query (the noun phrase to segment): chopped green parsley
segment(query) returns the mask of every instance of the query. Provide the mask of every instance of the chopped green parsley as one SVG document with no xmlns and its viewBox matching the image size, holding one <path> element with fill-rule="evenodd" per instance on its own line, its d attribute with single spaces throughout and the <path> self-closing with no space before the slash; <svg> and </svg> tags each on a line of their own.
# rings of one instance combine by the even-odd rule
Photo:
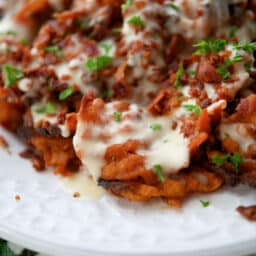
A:
<svg viewBox="0 0 256 256">
<path fill-rule="evenodd" d="M 89 70 L 90 71 L 98 71 L 102 70 L 106 68 L 110 65 L 111 65 L 113 59 L 111 57 L 104 55 L 96 57 L 95 57 L 88 59 L 88 60 L 85 64 L 85 68 Z"/>
<path fill-rule="evenodd" d="M 100 93 L 102 98 L 104 98 L 105 99 L 110 97 L 111 93 L 110 89 L 106 87 L 104 88 L 102 88 L 101 93 Z"/>
<path fill-rule="evenodd" d="M 231 65 L 227 65 L 224 63 L 223 65 L 219 65 L 217 69 L 217 73 L 221 75 L 223 81 L 224 80 L 228 80 L 226 79 L 230 78 L 231 74 L 228 69 L 230 66 Z"/>
<path fill-rule="evenodd" d="M 122 112 L 114 112 L 114 114 L 113 115 L 116 122 L 121 122 L 122 116 Z"/>
<path fill-rule="evenodd" d="M 240 166 L 244 161 L 243 157 L 238 153 L 234 153 L 231 157 L 230 155 L 230 161 L 233 167 L 238 174 L 240 171 Z"/>
<path fill-rule="evenodd" d="M 252 54 L 256 49 L 256 42 L 253 42 L 249 43 L 233 43 L 234 48 L 237 50 L 244 50 L 244 51 L 249 53 Z"/>
<path fill-rule="evenodd" d="M 57 109 L 57 105 L 51 102 L 49 102 L 44 106 L 35 110 L 36 113 L 41 114 L 55 114 Z"/>
<path fill-rule="evenodd" d="M 155 172 L 159 179 L 161 183 L 164 183 L 165 182 L 165 178 L 163 170 L 161 165 L 157 164 L 158 165 L 154 165 L 154 168 L 153 166 Z"/>
<path fill-rule="evenodd" d="M 24 75 L 21 69 L 17 67 L 12 66 L 7 64 L 4 64 L 2 67 L 5 79 L 5 87 L 8 88 L 10 87 L 23 77 Z"/>
<path fill-rule="evenodd" d="M 224 50 L 226 45 L 226 40 L 222 39 L 209 39 L 208 41 L 202 40 L 197 43 L 193 45 L 195 47 L 199 49 L 195 52 L 195 54 L 200 56 L 205 54 L 207 53 L 211 53 L 215 54 L 219 53 L 219 52 Z"/>
<path fill-rule="evenodd" d="M 76 24 L 80 29 L 84 29 L 88 28 L 90 22 L 88 21 L 90 20 L 80 20 L 82 21 L 77 21 Z"/>
<path fill-rule="evenodd" d="M 224 80 L 228 79 L 231 75 L 231 74 L 228 69 L 233 63 L 242 61 L 243 60 L 243 56 L 239 55 L 235 55 L 235 56 L 229 59 L 225 59 L 225 60 L 224 64 L 218 66 L 217 71 L 217 73 L 221 75 L 223 80 Z"/>
<path fill-rule="evenodd" d="M 231 64 L 235 62 L 241 62 L 243 60 L 243 56 L 242 56 L 238 54 L 236 55 L 230 59 Z"/>
<path fill-rule="evenodd" d="M 59 100 L 63 101 L 64 100 L 71 96 L 74 92 L 74 91 L 73 87 L 69 86 L 71 87 L 68 87 L 59 94 Z"/>
<path fill-rule="evenodd" d="M 44 50 L 46 53 L 51 53 L 51 52 L 55 54 L 57 57 L 62 58 L 63 56 L 63 54 L 59 47 L 55 45 L 53 45 L 51 46 L 45 47 Z"/>
<path fill-rule="evenodd" d="M 232 26 L 229 31 L 229 38 L 233 38 L 236 34 L 238 30 L 238 27 L 234 26 Z"/>
<path fill-rule="evenodd" d="M 144 25 L 144 23 L 142 19 L 138 16 L 135 16 L 131 17 L 128 21 L 128 23 L 136 26 L 143 27 Z"/>
<path fill-rule="evenodd" d="M 183 86 L 181 80 L 182 75 L 184 74 L 184 69 L 183 64 L 182 62 L 179 66 L 179 67 L 176 73 L 176 78 L 174 84 L 176 88 L 181 88 Z"/>
<path fill-rule="evenodd" d="M 5 32 L 0 32 L 0 35 L 6 35 L 17 36 L 17 32 L 16 32 L 12 30 L 9 30 Z"/>
<path fill-rule="evenodd" d="M 196 75 L 196 71 L 194 70 L 190 70 L 189 69 L 188 74 L 193 77 Z"/>
<path fill-rule="evenodd" d="M 150 125 L 150 128 L 154 131 L 162 130 L 160 129 L 162 128 L 161 124 L 159 124 L 155 123 L 155 124 Z"/>
<path fill-rule="evenodd" d="M 195 113 L 196 115 L 200 115 L 202 111 L 201 107 L 200 107 L 196 105 L 189 104 L 185 104 L 181 106 L 189 112 Z"/>
<path fill-rule="evenodd" d="M 225 138 L 229 138 L 230 137 L 229 133 L 225 132 L 224 134 Z"/>
<path fill-rule="evenodd" d="M 212 163 L 219 167 L 223 166 L 229 158 L 231 156 L 228 154 L 226 155 L 219 155 L 221 156 L 216 155 L 212 156 Z"/>
<path fill-rule="evenodd" d="M 25 46 L 29 45 L 29 40 L 26 38 L 22 38 L 24 39 L 21 39 L 20 43 Z"/>
<path fill-rule="evenodd" d="M 249 73 L 250 73 L 252 66 L 252 61 L 247 61 L 244 65 L 245 70 Z"/>
<path fill-rule="evenodd" d="M 124 4 L 123 3 L 121 7 L 124 12 L 126 10 L 132 5 L 133 1 L 133 0 L 126 0 Z"/>
<path fill-rule="evenodd" d="M 232 166 L 238 174 L 240 171 L 240 166 L 244 161 L 243 157 L 238 153 L 233 153 L 235 154 L 228 154 L 220 156 L 215 155 L 215 156 L 212 157 L 212 163 L 219 167 L 223 166 L 226 162 L 230 162 Z"/>
<path fill-rule="evenodd" d="M 111 30 L 113 31 L 112 32 L 117 34 L 121 34 L 122 32 L 122 28 L 115 28 Z"/>
<path fill-rule="evenodd" d="M 206 208 L 210 206 L 210 202 L 208 201 L 200 200 L 201 205 L 205 208 Z"/>
<path fill-rule="evenodd" d="M 99 46 L 100 47 L 104 50 L 106 55 L 108 55 L 111 49 L 112 49 L 112 45 L 110 44 L 104 43 L 100 43 Z"/>
<path fill-rule="evenodd" d="M 169 7 L 178 12 L 180 10 L 178 6 L 172 3 L 168 4 L 168 6 Z"/>
</svg>

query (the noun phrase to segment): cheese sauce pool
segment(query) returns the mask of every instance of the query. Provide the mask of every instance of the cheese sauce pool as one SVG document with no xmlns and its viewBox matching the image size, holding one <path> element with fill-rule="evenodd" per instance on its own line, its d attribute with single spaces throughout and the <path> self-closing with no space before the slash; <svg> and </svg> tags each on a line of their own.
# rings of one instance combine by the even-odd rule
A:
<svg viewBox="0 0 256 256">
<path fill-rule="evenodd" d="M 106 193 L 106 191 L 101 187 L 97 185 L 89 175 L 88 172 L 83 170 L 76 174 L 75 174 L 71 177 L 67 177 L 61 178 L 62 183 L 65 189 L 66 189 L 75 196 L 77 193 L 81 199 L 82 198 L 97 200 L 103 197 Z"/>
</svg>

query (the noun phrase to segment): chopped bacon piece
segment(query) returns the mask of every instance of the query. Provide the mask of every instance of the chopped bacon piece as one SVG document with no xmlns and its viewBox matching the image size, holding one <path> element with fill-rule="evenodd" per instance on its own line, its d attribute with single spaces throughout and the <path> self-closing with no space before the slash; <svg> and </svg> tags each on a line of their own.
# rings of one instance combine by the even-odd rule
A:
<svg viewBox="0 0 256 256">
<path fill-rule="evenodd" d="M 3 136 L 0 135 L 0 147 L 4 148 L 8 148 L 9 146 L 8 142 L 6 140 Z"/>
<path fill-rule="evenodd" d="M 242 206 L 238 207 L 237 210 L 243 217 L 250 221 L 256 221 L 256 205 L 247 207 Z"/>
<path fill-rule="evenodd" d="M 217 70 L 215 66 L 211 64 L 211 62 L 207 59 L 202 58 L 199 64 L 199 66 L 197 72 L 197 77 L 199 80 L 200 81 L 204 83 L 217 83 L 221 82 L 222 79 L 220 74 L 217 73 Z"/>
</svg>

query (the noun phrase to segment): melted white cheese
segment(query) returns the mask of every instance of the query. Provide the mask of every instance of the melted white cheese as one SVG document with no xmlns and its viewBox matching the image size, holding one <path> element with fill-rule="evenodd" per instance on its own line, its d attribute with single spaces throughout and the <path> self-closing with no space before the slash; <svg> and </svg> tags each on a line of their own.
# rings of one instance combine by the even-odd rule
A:
<svg viewBox="0 0 256 256">
<path fill-rule="evenodd" d="M 59 80 L 69 84 L 73 86 L 76 86 L 81 93 L 84 94 L 88 93 L 90 91 L 97 93 L 99 88 L 97 86 L 101 78 L 97 77 L 88 70 L 86 70 L 85 65 L 89 58 L 83 51 L 82 53 L 72 59 L 68 61 L 64 61 L 59 64 L 55 65 L 51 65 L 51 67 L 55 72 Z M 99 51 L 99 55 L 106 55 L 110 57 L 115 61 L 116 49 L 115 42 L 110 38 L 103 41 L 98 44 Z M 74 48 L 80 48 L 81 46 L 79 39 L 75 36 L 73 36 Z M 103 47 L 100 46 L 105 44 L 110 47 L 108 51 Z M 107 79 L 103 78 L 106 82 L 111 84 L 110 82 L 112 78 Z M 115 62 L 112 63 L 115 64 Z"/>
<path fill-rule="evenodd" d="M 4 9 L 4 15 L 2 19 L 0 21 L 0 32 L 3 33 L 7 33 L 11 31 L 16 33 L 15 37 L 17 37 L 21 39 L 26 38 L 30 38 L 31 36 L 30 28 L 29 27 L 27 23 L 22 24 L 15 21 L 15 16 L 18 11 L 22 8 L 24 4 L 23 0 L 16 1 L 12 0 L 9 0 L 5 2 Z"/>
<path fill-rule="evenodd" d="M 79 197 L 83 198 L 92 199 L 100 199 L 106 193 L 104 189 L 96 184 L 89 175 L 87 171 L 83 171 L 81 170 L 80 172 L 70 177 L 67 177 L 61 178 L 63 186 L 74 195 L 78 193 L 79 193 Z"/>
<path fill-rule="evenodd" d="M 154 140 L 147 151 L 143 150 L 138 151 L 138 153 L 146 156 L 146 167 L 151 170 L 153 166 L 157 164 L 160 164 L 167 174 L 172 173 L 178 172 L 182 167 L 187 167 L 189 164 L 189 159 L 188 142 L 180 132 L 179 130 L 163 131 L 161 137 Z"/>
<path fill-rule="evenodd" d="M 221 21 L 219 21 L 220 19 L 217 19 L 219 12 L 216 12 L 216 7 L 213 1 L 205 1 L 191 0 L 187 1 L 179 0 L 174 1 L 174 3 L 179 9 L 179 11 L 177 11 L 172 8 L 168 8 L 168 4 L 173 2 L 168 0 L 164 2 L 166 3 L 165 11 L 168 18 L 166 24 L 166 29 L 172 34 L 180 34 L 186 39 L 190 41 L 195 41 L 206 38 L 210 33 L 213 27 L 218 26 Z M 202 15 L 198 16 L 197 11 L 199 8 L 202 12 Z M 186 12 L 186 7 L 189 7 L 190 12 L 189 15 Z M 226 17 L 226 13 L 223 17 L 218 17 L 222 20 Z"/>
<path fill-rule="evenodd" d="M 210 84 L 206 83 L 205 85 L 204 83 L 204 88 L 206 92 L 209 99 L 214 100 L 218 98 L 218 93 L 217 95 L 216 89 L 215 89 L 213 84 Z"/>
<path fill-rule="evenodd" d="M 125 61 L 129 67 L 130 75 L 125 78 L 127 83 L 131 85 L 136 85 L 133 89 L 133 96 L 131 102 L 135 102 L 144 105 L 148 104 L 151 99 L 147 96 L 151 93 L 156 93 L 159 89 L 160 82 L 152 81 L 151 77 L 158 77 L 158 74 L 154 75 L 156 69 L 160 71 L 165 68 L 164 50 L 165 52 L 164 40 L 162 37 L 162 29 L 158 22 L 154 17 L 163 14 L 164 7 L 154 1 L 148 1 L 143 8 L 136 9 L 136 5 L 131 5 L 129 8 L 129 12 L 124 14 L 124 21 L 122 31 L 123 39 L 128 51 L 127 57 Z M 129 20 L 134 16 L 138 16 L 144 24 L 138 31 L 134 25 L 129 24 Z M 136 46 L 138 42 L 143 44 L 142 49 L 134 51 L 133 46 Z M 142 53 L 146 50 L 150 51 L 150 57 L 144 57 Z"/>
<path fill-rule="evenodd" d="M 96 92 L 96 88 L 94 83 L 87 82 L 83 80 L 83 75 L 84 77 L 85 71 L 84 64 L 88 58 L 82 54 L 83 55 L 81 55 L 75 59 L 74 59 L 69 63 L 66 62 L 58 64 L 59 65 L 52 66 L 60 82 L 61 81 L 67 83 L 73 86 L 77 86 L 80 92 L 84 94 L 88 93 L 88 91 L 92 91 Z"/>
<path fill-rule="evenodd" d="M 152 37 L 149 37 L 145 35 L 149 32 L 157 32 L 161 31 L 161 28 L 158 23 L 154 21 L 153 16 L 156 15 L 162 14 L 164 10 L 162 6 L 154 1 L 146 1 L 145 3 L 145 7 L 143 8 L 138 9 L 133 5 L 130 6 L 128 15 L 124 15 L 124 19 L 122 31 L 123 37 L 125 41 L 127 46 L 128 46 L 137 41 L 138 41 L 146 43 L 150 41 L 152 41 Z M 137 31 L 132 24 L 129 24 L 129 20 L 135 16 L 141 17 L 140 18 L 143 23 L 144 23 L 145 27 L 140 29 L 141 30 Z M 161 37 L 159 37 L 159 40 L 161 40 Z"/>
<path fill-rule="evenodd" d="M 105 165 L 104 156 L 108 147 L 117 144 L 122 144 L 130 140 L 138 140 L 149 147 L 143 147 L 136 152 L 145 157 L 146 163 L 146 168 L 152 169 L 154 165 L 159 164 L 162 166 L 165 173 L 175 173 L 189 165 L 189 140 L 179 131 L 179 127 L 172 129 L 173 120 L 177 120 L 174 116 L 168 117 L 154 117 L 147 113 L 136 105 L 132 104 L 130 107 L 129 111 L 123 113 L 121 122 L 116 122 L 113 117 L 113 113 L 115 112 L 115 102 L 106 105 L 104 112 L 100 114 L 104 125 L 98 125 L 91 123 L 85 122 L 79 119 L 76 133 L 74 139 L 74 146 L 79 155 L 83 163 L 96 181 L 100 177 L 101 169 Z M 150 127 L 155 124 L 160 125 L 160 129 L 155 131 Z M 88 130 L 90 133 L 90 138 L 84 138 L 84 133 Z M 102 135 L 109 138 L 105 141 L 101 139 Z"/>
<path fill-rule="evenodd" d="M 214 113 L 216 109 L 220 109 L 222 110 L 226 109 L 227 105 L 227 104 L 226 100 L 220 100 L 212 104 L 208 107 L 207 108 L 207 112 L 210 114 L 214 114 Z"/>
<path fill-rule="evenodd" d="M 23 92 L 27 92 L 31 89 L 32 85 L 32 83 L 33 83 L 31 79 L 27 78 L 25 78 L 21 79 L 18 83 L 18 88 Z"/>
<path fill-rule="evenodd" d="M 229 45 L 225 48 L 228 50 L 232 53 L 230 57 L 231 58 L 232 58 L 238 55 L 242 56 L 244 58 L 243 61 L 233 63 L 234 71 L 234 73 L 237 79 L 234 82 L 230 83 L 222 82 L 222 87 L 226 89 L 226 93 L 232 98 L 234 98 L 238 91 L 247 86 L 249 81 L 249 74 L 246 70 L 244 66 L 246 62 L 251 61 L 249 62 L 253 62 L 254 60 L 253 56 L 242 50 L 237 50 L 231 45 Z"/>
<path fill-rule="evenodd" d="M 27 27 L 17 23 L 18 22 L 15 22 L 12 15 L 8 15 L 8 14 L 3 17 L 3 18 L 0 22 L 0 32 L 3 33 L 8 33 L 9 31 L 13 31 L 18 35 L 15 35 L 19 37 L 20 38 L 30 38 L 31 36 L 28 28 Z"/>
</svg>

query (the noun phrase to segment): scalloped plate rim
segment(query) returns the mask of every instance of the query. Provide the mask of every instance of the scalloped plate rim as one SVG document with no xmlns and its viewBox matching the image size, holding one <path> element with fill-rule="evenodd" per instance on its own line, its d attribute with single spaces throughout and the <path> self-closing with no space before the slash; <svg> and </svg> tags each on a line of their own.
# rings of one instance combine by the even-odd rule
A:
<svg viewBox="0 0 256 256">
<path fill-rule="evenodd" d="M 238 255 L 248 255 L 256 252 L 256 246 L 255 239 L 252 239 L 235 244 L 231 243 L 227 245 L 219 247 L 214 247 L 205 249 L 201 249 L 190 251 L 177 251 L 169 252 L 171 251 L 161 252 L 143 252 L 133 251 L 129 252 L 113 251 L 96 250 L 89 248 L 86 250 L 68 246 L 64 246 L 63 244 L 45 242 L 45 241 L 34 238 L 31 236 L 26 235 L 21 232 L 17 233 L 17 231 L 9 228 L 6 229 L 2 226 L 0 226 L 0 234 L 2 238 L 35 251 L 37 251 L 51 255 L 62 256 L 70 256 L 71 252 L 75 256 L 133 256 L 170 256 L 188 256 L 190 255 L 205 256 L 207 252 L 207 256 L 223 256 L 225 253 L 225 256 L 233 256 L 235 252 L 237 256 Z"/>
</svg>

